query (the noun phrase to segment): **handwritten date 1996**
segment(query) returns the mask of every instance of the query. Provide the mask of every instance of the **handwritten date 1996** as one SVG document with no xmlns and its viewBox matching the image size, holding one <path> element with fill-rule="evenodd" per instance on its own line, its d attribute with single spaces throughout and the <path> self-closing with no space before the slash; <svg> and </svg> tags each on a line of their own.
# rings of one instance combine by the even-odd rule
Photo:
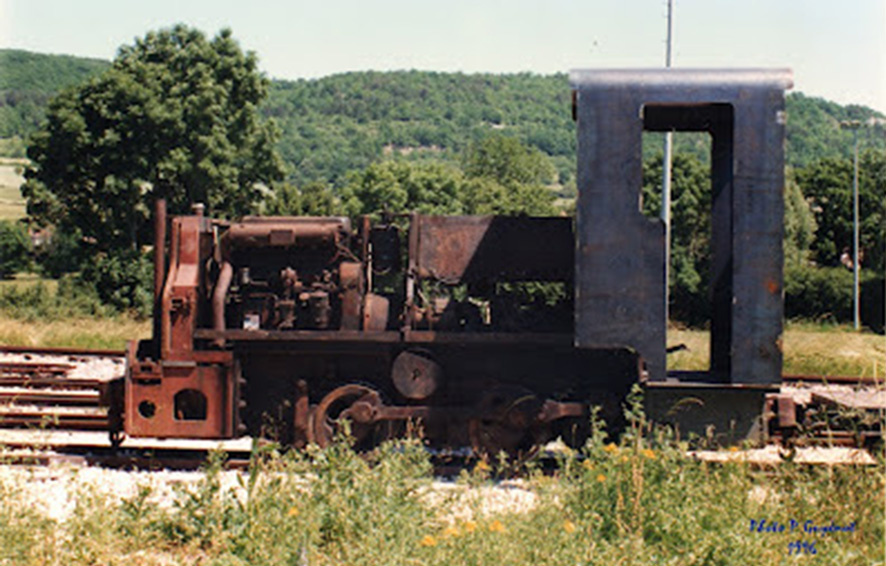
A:
<svg viewBox="0 0 886 566">
<path fill-rule="evenodd" d="M 797 540 L 789 543 L 788 546 L 788 555 L 810 554 L 813 555 L 818 553 L 815 547 L 815 541 L 810 542 Z"/>
</svg>

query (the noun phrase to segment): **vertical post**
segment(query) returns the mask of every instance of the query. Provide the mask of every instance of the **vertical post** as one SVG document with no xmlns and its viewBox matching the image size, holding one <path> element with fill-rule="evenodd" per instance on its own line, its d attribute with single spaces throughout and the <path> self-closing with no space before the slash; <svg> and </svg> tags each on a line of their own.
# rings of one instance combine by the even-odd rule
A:
<svg viewBox="0 0 886 566">
<path fill-rule="evenodd" d="M 858 128 L 853 128 L 854 144 L 854 165 L 853 188 L 853 306 L 854 328 L 857 332 L 860 328 L 860 289 L 859 274 L 860 270 L 859 259 L 859 203 L 858 180 L 859 176 L 858 157 Z"/>
<path fill-rule="evenodd" d="M 161 312 L 162 292 L 165 276 L 165 251 L 167 220 L 167 211 L 165 198 L 156 198 L 154 209 L 154 279 L 153 340 L 158 352 L 161 338 Z"/>
<path fill-rule="evenodd" d="M 860 276 L 859 253 L 859 221 L 858 168 L 858 130 L 862 127 L 862 123 L 857 120 L 849 120 L 840 122 L 841 129 L 850 129 L 853 133 L 853 187 L 852 191 L 853 209 L 853 255 L 852 259 L 853 267 L 853 326 L 856 331 L 860 329 L 860 285 L 859 280 Z"/>
<path fill-rule="evenodd" d="M 660 216 L 665 228 L 664 285 L 664 305 L 665 323 L 667 327 L 669 317 L 669 290 L 671 246 L 671 217 L 670 213 L 671 203 L 671 174 L 672 154 L 673 132 L 666 132 L 664 142 L 663 169 L 661 211 Z M 670 69 L 672 62 L 673 11 L 673 0 L 668 0 L 666 58 L 666 67 Z"/>
</svg>

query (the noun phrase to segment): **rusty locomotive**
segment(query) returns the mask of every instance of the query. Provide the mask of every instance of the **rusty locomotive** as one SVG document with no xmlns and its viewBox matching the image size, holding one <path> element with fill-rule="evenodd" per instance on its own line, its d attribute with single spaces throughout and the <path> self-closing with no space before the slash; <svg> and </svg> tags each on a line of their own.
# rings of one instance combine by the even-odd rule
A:
<svg viewBox="0 0 886 566">
<path fill-rule="evenodd" d="M 685 428 L 714 426 L 737 437 L 760 436 L 765 394 L 781 383 L 781 365 L 784 90 L 791 84 L 788 70 L 573 71 L 573 112 L 578 125 L 578 197 L 576 218 L 433 216 L 414 214 L 377 222 L 344 218 L 250 217 L 234 222 L 212 220 L 198 211 L 168 220 L 161 203 L 155 217 L 155 327 L 153 339 L 129 345 L 127 371 L 115 429 L 130 436 L 218 438 L 268 434 L 294 446 L 328 445 L 346 420 L 358 448 L 368 448 L 419 422 L 429 443 L 440 446 L 471 446 L 479 452 L 524 452 L 555 436 L 579 443 L 586 432 L 589 406 L 601 405 L 610 421 L 617 421 L 621 399 L 635 382 L 646 384 L 648 409 L 663 420 L 678 419 Z M 664 227 L 640 214 L 641 140 L 644 131 L 702 131 L 712 134 L 712 185 L 711 370 L 686 375 L 667 371 Z M 526 282 L 542 282 L 557 296 L 544 302 L 519 292 Z M 695 410 L 675 416 L 668 410 L 691 394 Z"/>
</svg>

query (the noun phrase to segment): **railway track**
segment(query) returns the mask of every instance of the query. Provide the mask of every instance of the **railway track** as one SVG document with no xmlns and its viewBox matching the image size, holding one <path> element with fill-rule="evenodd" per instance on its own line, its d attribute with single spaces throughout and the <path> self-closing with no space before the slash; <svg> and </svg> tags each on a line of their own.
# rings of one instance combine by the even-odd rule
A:
<svg viewBox="0 0 886 566">
<path fill-rule="evenodd" d="M 114 380 L 122 377 L 125 369 L 124 352 L 104 350 L 83 350 L 67 348 L 31 348 L 0 346 L 0 428 L 9 429 L 26 428 L 107 431 L 110 425 L 107 398 L 109 388 Z"/>
<path fill-rule="evenodd" d="M 124 351 L 59 348 L 29 348 L 0 346 L 0 445 L 6 447 L 5 461 L 36 462 L 69 461 L 118 468 L 154 469 L 159 468 L 191 469 L 199 466 L 219 442 L 127 439 L 122 447 L 114 447 L 110 441 L 109 389 L 125 372 Z M 883 438 L 882 424 L 886 395 L 882 380 L 844 376 L 784 375 L 781 391 L 773 397 L 771 416 L 788 427 L 779 427 L 769 440 L 786 445 L 815 446 L 868 447 Z M 251 440 L 241 439 L 222 447 L 229 455 L 231 468 L 248 465 Z"/>
</svg>

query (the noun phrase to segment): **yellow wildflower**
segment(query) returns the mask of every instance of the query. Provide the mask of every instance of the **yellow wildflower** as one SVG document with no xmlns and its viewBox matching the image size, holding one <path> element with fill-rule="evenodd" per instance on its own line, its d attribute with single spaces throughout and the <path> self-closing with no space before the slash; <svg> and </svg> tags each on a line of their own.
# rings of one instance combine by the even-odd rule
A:
<svg viewBox="0 0 886 566">
<path fill-rule="evenodd" d="M 443 537 L 453 538 L 458 537 L 460 533 L 457 527 L 450 525 L 445 528 L 442 533 Z"/>
<path fill-rule="evenodd" d="M 567 519 L 568 520 L 565 520 L 562 526 L 563 530 L 568 534 L 571 534 L 575 532 L 577 527 L 576 526 L 573 522 Z"/>
<path fill-rule="evenodd" d="M 500 533 L 505 531 L 505 526 L 499 520 L 495 520 L 489 524 L 488 529 L 491 533 L 492 532 Z"/>
<path fill-rule="evenodd" d="M 424 547 L 431 547 L 436 546 L 437 542 L 436 538 L 431 535 L 425 535 L 420 541 L 420 545 Z"/>
<path fill-rule="evenodd" d="M 483 473 L 491 471 L 490 465 L 484 460 L 479 460 L 475 466 L 474 471 Z"/>
<path fill-rule="evenodd" d="M 466 521 L 463 526 L 466 533 L 473 533 L 476 529 L 477 526 L 475 522 L 471 521 Z"/>
<path fill-rule="evenodd" d="M 617 445 L 613 443 L 608 443 L 604 448 L 605 451 L 609 453 L 614 453 L 618 451 L 618 449 Z"/>
<path fill-rule="evenodd" d="M 297 507 L 293 506 L 288 510 L 287 515 L 290 517 L 296 517 L 299 515 L 299 511 Z"/>
<path fill-rule="evenodd" d="M 589 460 L 584 460 L 582 463 L 582 467 L 589 471 L 594 469 L 594 467 L 593 463 Z"/>
<path fill-rule="evenodd" d="M 736 446 L 731 446 L 730 448 L 729 446 L 729 451 L 732 452 L 738 452 L 739 450 L 740 449 Z"/>
<path fill-rule="evenodd" d="M 646 448 L 642 450 L 642 455 L 648 459 L 656 459 L 656 455 L 654 451 L 651 449 Z"/>
<path fill-rule="evenodd" d="M 628 456 L 624 455 L 621 458 L 621 462 L 623 463 L 627 463 L 629 460 Z"/>
<path fill-rule="evenodd" d="M 598 482 L 602 483 L 606 481 L 606 479 L 605 475 L 601 474 L 599 474 L 596 479 L 597 479 Z"/>
</svg>

